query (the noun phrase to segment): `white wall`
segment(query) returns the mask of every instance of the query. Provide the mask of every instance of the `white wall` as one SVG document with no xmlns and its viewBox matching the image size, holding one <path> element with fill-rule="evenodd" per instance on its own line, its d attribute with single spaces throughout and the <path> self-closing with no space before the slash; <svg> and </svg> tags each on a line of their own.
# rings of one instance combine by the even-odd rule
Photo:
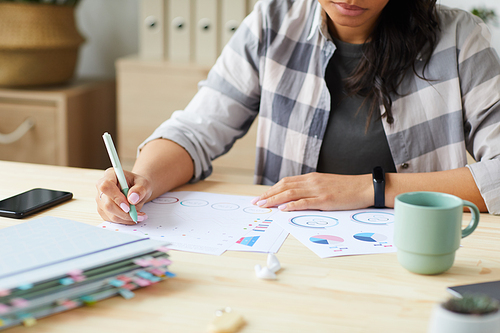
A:
<svg viewBox="0 0 500 333">
<path fill-rule="evenodd" d="M 81 46 L 76 76 L 80 77 L 96 76 L 99 77 L 115 77 L 115 71 L 114 63 L 117 58 L 138 53 L 138 14 L 139 0 L 81 0 L 76 9 L 75 14 L 78 28 L 81 34 L 88 40 Z"/>
<path fill-rule="evenodd" d="M 76 9 L 76 20 L 80 31 L 87 39 L 86 43 L 82 46 L 77 70 L 77 76 L 86 76 L 115 77 L 114 63 L 117 58 L 138 53 L 138 11 L 140 0 L 81 0 Z M 452 7 L 457 7 L 469 11 L 474 7 L 485 6 L 496 11 L 497 15 L 500 15 L 500 0 L 437 0 L 441 4 Z M 492 35 L 492 45 L 500 55 L 500 28 L 489 24 Z"/>
<path fill-rule="evenodd" d="M 500 0 L 438 0 L 438 3 L 445 5 L 449 7 L 453 7 L 462 9 L 470 11 L 474 8 L 486 7 L 488 9 L 492 9 L 496 11 L 497 16 L 500 16 Z M 491 34 L 491 42 L 492 46 L 496 49 L 496 51 L 500 56 L 500 18 L 496 18 L 498 23 L 496 26 L 492 24 L 488 24 Z"/>
</svg>

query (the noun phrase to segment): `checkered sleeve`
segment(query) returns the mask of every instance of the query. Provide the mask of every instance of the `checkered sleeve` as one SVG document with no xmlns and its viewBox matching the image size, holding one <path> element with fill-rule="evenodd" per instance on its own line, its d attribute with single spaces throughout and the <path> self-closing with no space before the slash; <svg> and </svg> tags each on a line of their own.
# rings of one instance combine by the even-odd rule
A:
<svg viewBox="0 0 500 333">
<path fill-rule="evenodd" d="M 171 140 L 183 147 L 190 155 L 194 164 L 194 173 L 191 183 L 209 177 L 212 171 L 211 161 L 227 152 L 233 145 L 235 141 L 243 136 L 247 132 L 258 113 L 260 92 L 259 79 L 259 53 L 262 52 L 261 46 L 262 16 L 262 4 L 257 4 L 253 12 L 244 20 L 222 52 L 205 81 L 200 82 L 198 92 L 184 110 L 175 111 L 171 118 L 160 125 L 139 147 L 139 151 L 149 141 L 160 138 Z"/>
<path fill-rule="evenodd" d="M 458 58 L 463 108 L 465 116 L 465 140 L 467 149 L 478 162 L 468 166 L 491 214 L 500 214 L 500 60 L 494 49 L 490 45 L 490 34 L 486 25 L 475 17 L 468 15 L 460 20 L 460 27 L 470 31 L 463 39 L 460 44 Z"/>
</svg>

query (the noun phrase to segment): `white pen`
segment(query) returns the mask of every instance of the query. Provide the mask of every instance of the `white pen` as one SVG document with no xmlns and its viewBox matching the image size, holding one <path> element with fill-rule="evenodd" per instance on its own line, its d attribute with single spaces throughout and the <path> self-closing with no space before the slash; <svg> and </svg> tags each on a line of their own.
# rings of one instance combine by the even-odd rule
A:
<svg viewBox="0 0 500 333">
<path fill-rule="evenodd" d="M 128 185 L 115 147 L 110 134 L 106 132 L 103 135 L 103 139 L 109 156 L 116 175 L 120 184 L 122 191 L 127 198 L 129 189 Z M 129 215 L 136 224 L 138 219 L 136 209 L 134 204 L 130 204 L 130 208 Z"/>
</svg>

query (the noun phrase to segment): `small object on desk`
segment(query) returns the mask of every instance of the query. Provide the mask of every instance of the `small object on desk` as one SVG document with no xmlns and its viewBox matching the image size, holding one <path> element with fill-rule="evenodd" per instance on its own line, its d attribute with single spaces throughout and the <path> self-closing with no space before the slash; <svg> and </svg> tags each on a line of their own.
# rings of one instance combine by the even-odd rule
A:
<svg viewBox="0 0 500 333">
<path fill-rule="evenodd" d="M 267 259 L 267 265 L 266 267 L 262 267 L 258 264 L 254 267 L 256 275 L 259 279 L 274 280 L 276 279 L 276 275 L 275 273 L 281 269 L 281 265 L 279 261 L 274 253 L 269 253 Z"/>
<path fill-rule="evenodd" d="M 116 149 L 114 145 L 110 134 L 106 132 L 103 135 L 103 139 L 109 156 L 115 172 L 121 187 L 122 191 L 127 198 L 128 196 L 128 190 L 129 192 L 128 184 L 125 177 Z M 137 224 L 137 213 L 135 205 L 130 204 L 130 209 L 129 214 L 133 221 Z"/>
<path fill-rule="evenodd" d="M 245 325 L 245 321 L 241 315 L 233 311 L 230 307 L 226 307 L 225 309 L 216 311 L 215 317 L 213 321 L 209 324 L 208 331 L 211 333 L 231 333 L 236 332 Z"/>
<path fill-rule="evenodd" d="M 272 280 L 276 280 L 276 274 L 267 267 L 261 267 L 259 264 L 255 265 L 255 271 L 256 275 L 259 279 Z"/>
<path fill-rule="evenodd" d="M 267 259 L 267 266 L 271 272 L 275 273 L 281 269 L 281 265 L 278 259 L 274 253 L 269 253 Z"/>
</svg>

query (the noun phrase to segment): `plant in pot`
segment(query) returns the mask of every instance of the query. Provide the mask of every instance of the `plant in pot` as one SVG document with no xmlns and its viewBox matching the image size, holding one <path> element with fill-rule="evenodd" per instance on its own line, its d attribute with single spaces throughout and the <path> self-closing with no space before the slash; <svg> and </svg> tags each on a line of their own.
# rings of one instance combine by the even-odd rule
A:
<svg viewBox="0 0 500 333">
<path fill-rule="evenodd" d="M 437 305 L 434 309 L 430 321 L 428 333 L 500 333 L 500 302 L 486 295 L 480 294 L 464 294 L 462 298 L 456 297 L 451 298 L 445 302 Z"/>
<path fill-rule="evenodd" d="M 79 0 L 0 0 L 0 86 L 28 86 L 63 83 L 73 76 L 76 66 L 79 47 L 85 40 L 78 31 L 75 22 L 74 9 Z"/>
</svg>

